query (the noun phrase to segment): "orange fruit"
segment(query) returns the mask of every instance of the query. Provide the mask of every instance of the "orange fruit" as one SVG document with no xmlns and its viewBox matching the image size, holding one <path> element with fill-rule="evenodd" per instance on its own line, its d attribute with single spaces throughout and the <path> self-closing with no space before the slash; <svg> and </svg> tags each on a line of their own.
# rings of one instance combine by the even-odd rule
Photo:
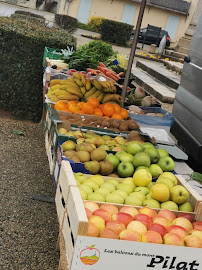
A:
<svg viewBox="0 0 202 270">
<path fill-rule="evenodd" d="M 110 117 L 113 119 L 118 119 L 123 120 L 123 116 L 119 113 L 115 113 Z"/>
<path fill-rule="evenodd" d="M 113 105 L 115 109 L 115 113 L 120 113 L 121 111 L 121 107 L 117 104 L 113 104 Z"/>
<path fill-rule="evenodd" d="M 68 109 L 73 113 L 73 114 L 79 110 L 79 108 L 77 104 L 70 104 Z"/>
<path fill-rule="evenodd" d="M 100 104 L 99 107 L 103 112 L 103 110 L 104 104 Z"/>
<path fill-rule="evenodd" d="M 127 118 L 128 116 L 128 111 L 125 109 L 121 108 L 121 110 L 120 114 L 122 115 L 123 119 Z"/>
<path fill-rule="evenodd" d="M 57 110 L 66 110 L 67 108 L 67 103 L 66 103 L 62 101 L 58 101 L 55 105 L 54 108 Z"/>
<path fill-rule="evenodd" d="M 114 114 L 115 110 L 113 105 L 109 103 L 105 103 L 107 104 L 104 104 L 103 109 L 103 114 L 106 116 L 112 116 Z"/>
<path fill-rule="evenodd" d="M 103 116 L 103 113 L 101 109 L 99 108 L 95 108 L 94 113 L 94 115 L 101 116 Z"/>
<path fill-rule="evenodd" d="M 85 114 L 83 110 L 79 109 L 80 110 L 76 111 L 76 113 Z"/>
<path fill-rule="evenodd" d="M 94 112 L 94 107 L 88 103 L 84 103 L 82 107 L 82 111 L 83 109 L 84 113 L 89 114 L 93 114 Z"/>
<path fill-rule="evenodd" d="M 108 120 L 111 118 L 108 116 L 104 116 L 105 119 Z"/>
<path fill-rule="evenodd" d="M 100 104 L 98 99 L 96 98 L 90 98 L 87 103 L 88 103 L 95 108 L 98 108 L 99 104 Z"/>
<path fill-rule="evenodd" d="M 80 102 L 76 105 L 78 105 L 81 110 L 82 110 L 82 108 L 84 104 L 84 102 Z"/>
</svg>

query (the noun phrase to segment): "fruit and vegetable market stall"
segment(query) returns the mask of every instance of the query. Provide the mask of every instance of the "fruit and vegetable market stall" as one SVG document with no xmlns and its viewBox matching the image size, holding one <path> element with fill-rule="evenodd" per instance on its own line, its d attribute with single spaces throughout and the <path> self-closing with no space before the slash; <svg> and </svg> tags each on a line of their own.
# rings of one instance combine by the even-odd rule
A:
<svg viewBox="0 0 202 270">
<path fill-rule="evenodd" d="M 132 109 L 124 106 L 124 101 L 120 94 L 121 85 L 117 77 L 113 76 L 102 62 L 96 72 L 87 68 L 87 72 L 75 70 L 46 68 L 44 76 L 44 121 L 46 150 L 55 187 L 55 198 L 59 227 L 59 234 L 57 246 L 60 251 L 60 258 L 59 269 L 122 269 L 127 265 L 127 269 L 134 269 L 134 265 L 139 269 L 201 269 L 202 265 L 201 255 L 202 241 L 202 198 L 176 170 L 176 163 L 185 165 L 186 154 L 177 147 L 164 128 L 163 131 L 167 134 L 167 138 L 161 138 L 160 142 L 150 133 L 144 132 L 135 117 L 136 110 L 148 111 L 148 106 L 141 108 L 135 105 Z M 137 95 L 149 96 L 134 87 Z M 161 117 L 162 123 L 164 116 L 155 114 L 147 117 Z M 172 115 L 168 114 L 170 124 L 172 125 Z M 145 128 L 150 128 L 149 123 Z M 158 133 L 162 132 L 160 128 Z"/>
</svg>

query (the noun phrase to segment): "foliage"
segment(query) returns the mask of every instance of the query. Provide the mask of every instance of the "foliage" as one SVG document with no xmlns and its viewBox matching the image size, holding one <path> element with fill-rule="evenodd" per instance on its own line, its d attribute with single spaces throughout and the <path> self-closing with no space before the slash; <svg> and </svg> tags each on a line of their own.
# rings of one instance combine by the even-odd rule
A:
<svg viewBox="0 0 202 270">
<path fill-rule="evenodd" d="M 91 31 L 96 31 L 92 28 L 87 24 L 81 23 L 82 22 L 77 22 L 77 28 L 86 30 Z"/>
<path fill-rule="evenodd" d="M 89 26 L 97 32 L 100 32 L 100 28 L 103 20 L 104 20 L 106 19 L 102 17 L 98 17 L 94 16 L 95 17 L 91 17 L 91 19 L 89 23 L 88 24 Z"/>
<path fill-rule="evenodd" d="M 73 17 L 67 15 L 63 15 L 57 14 L 55 16 L 55 21 L 58 26 L 70 32 L 74 32 L 77 28 L 77 19 Z"/>
<path fill-rule="evenodd" d="M 69 62 L 70 68 L 73 68 L 77 70 L 86 70 L 86 68 L 96 68 L 100 61 L 101 62 L 105 62 L 110 57 L 117 54 L 117 52 L 114 52 L 111 45 L 101 41 L 92 41 L 88 43 L 81 46 L 80 45 L 78 49 L 72 56 Z"/>
<path fill-rule="evenodd" d="M 28 11 L 20 10 L 16 10 L 14 14 L 19 14 L 28 16 L 40 19 L 44 21 L 45 23 L 45 18 L 41 15 L 33 13 Z"/>
<path fill-rule="evenodd" d="M 129 40 L 130 34 L 133 28 L 133 25 L 130 25 L 125 23 L 109 20 L 103 20 L 101 26 L 101 39 L 118 45 L 122 45 L 125 46 Z"/>
<path fill-rule="evenodd" d="M 42 113 L 43 103 L 43 72 L 42 63 L 45 46 L 56 48 L 64 49 L 68 46 L 76 48 L 76 39 L 70 34 L 68 32 L 58 28 L 50 28 L 20 19 L 3 17 L 0 17 L 0 87 L 1 91 L 0 100 L 0 107 L 18 116 L 36 121 L 40 121 Z"/>
<path fill-rule="evenodd" d="M 18 19 L 23 20 L 23 19 L 29 22 L 32 22 L 33 23 L 45 25 L 45 17 L 44 20 L 40 18 L 29 16 L 31 15 L 17 14 L 15 13 L 10 16 L 13 18 L 14 18 Z"/>
</svg>

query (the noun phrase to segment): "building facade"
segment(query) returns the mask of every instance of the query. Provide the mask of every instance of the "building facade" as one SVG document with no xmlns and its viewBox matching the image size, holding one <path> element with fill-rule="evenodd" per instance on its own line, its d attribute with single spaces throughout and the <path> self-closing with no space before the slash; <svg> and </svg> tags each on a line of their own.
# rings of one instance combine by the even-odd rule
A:
<svg viewBox="0 0 202 270">
<path fill-rule="evenodd" d="M 65 14 L 76 18 L 83 23 L 88 23 L 93 16 L 103 17 L 107 19 L 124 22 L 136 26 L 136 24 L 139 12 L 141 0 L 71 0 L 56 0 L 57 4 L 56 12 L 60 14 Z M 175 47 L 180 38 L 183 37 L 191 21 L 199 0 L 147 0 L 147 4 L 142 23 L 142 28 L 147 26 L 148 24 L 161 27 L 168 32 L 171 38 L 171 47 Z M 35 9 L 36 7 L 36 0 L 5 0 L 4 2 Z"/>
</svg>

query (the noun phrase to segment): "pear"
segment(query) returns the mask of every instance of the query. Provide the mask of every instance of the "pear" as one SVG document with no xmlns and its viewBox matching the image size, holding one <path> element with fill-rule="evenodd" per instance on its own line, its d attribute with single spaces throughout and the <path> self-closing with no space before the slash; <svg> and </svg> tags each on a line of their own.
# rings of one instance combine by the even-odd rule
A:
<svg viewBox="0 0 202 270">
<path fill-rule="evenodd" d="M 93 148 L 91 144 L 89 143 L 83 143 L 76 146 L 76 151 L 86 151 L 90 153 L 93 151 Z"/>
<path fill-rule="evenodd" d="M 98 161 L 94 160 L 95 161 L 89 161 L 84 163 L 85 165 L 85 167 L 88 171 L 89 169 L 90 174 L 96 174 L 98 173 L 100 169 L 100 165 Z"/>
<path fill-rule="evenodd" d="M 84 138 L 81 138 L 77 139 L 77 145 L 84 143 L 85 139 Z"/>
<path fill-rule="evenodd" d="M 76 155 L 80 160 L 80 161 L 84 163 L 84 162 L 88 162 L 90 159 L 90 154 L 86 151 L 78 151 L 76 154 Z"/>
<path fill-rule="evenodd" d="M 110 150 L 109 146 L 105 145 L 102 145 L 97 148 L 100 148 L 106 150 Z"/>
<path fill-rule="evenodd" d="M 107 157 L 107 153 L 104 149 L 98 148 L 94 150 L 91 152 L 91 160 L 101 161 L 105 159 Z"/>
<path fill-rule="evenodd" d="M 111 174 L 112 173 L 114 168 L 112 163 L 108 161 L 104 160 L 106 161 L 101 161 L 100 164 L 100 174 L 102 175 L 106 175 L 106 176 Z"/>
<path fill-rule="evenodd" d="M 59 128 L 58 131 L 59 134 L 65 135 L 67 131 L 65 128 Z"/>
<path fill-rule="evenodd" d="M 107 135 L 103 135 L 102 138 L 103 139 L 106 141 L 107 140 L 111 139 L 111 137 Z"/>
<path fill-rule="evenodd" d="M 73 141 L 69 140 L 65 142 L 62 144 L 62 147 L 63 151 L 71 150 L 75 150 L 76 149 L 76 145 Z"/>
</svg>

